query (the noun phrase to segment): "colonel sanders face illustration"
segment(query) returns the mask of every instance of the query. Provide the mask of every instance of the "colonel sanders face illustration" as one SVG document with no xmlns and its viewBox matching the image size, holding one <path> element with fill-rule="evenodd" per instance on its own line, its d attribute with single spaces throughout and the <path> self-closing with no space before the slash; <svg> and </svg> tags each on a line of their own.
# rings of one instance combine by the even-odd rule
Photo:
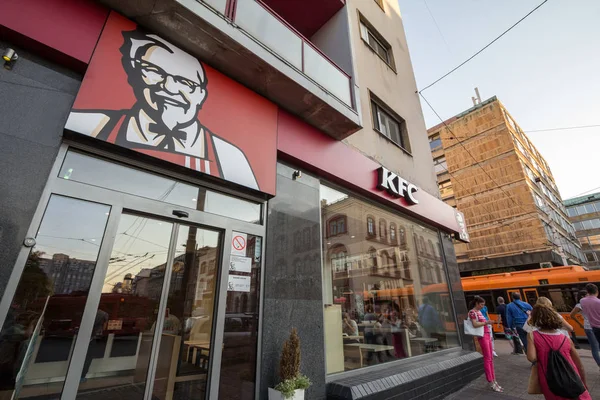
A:
<svg viewBox="0 0 600 400">
<path fill-rule="evenodd" d="M 128 109 L 78 109 L 76 104 L 67 121 L 66 129 L 157 157 L 167 159 L 171 162 L 254 189 L 260 189 L 249 162 L 242 149 L 211 132 L 198 118 L 198 114 L 208 97 L 206 73 L 202 65 L 197 59 L 159 37 L 139 30 L 121 32 L 124 40 L 120 48 L 121 60 L 129 85 L 135 96 L 135 103 Z M 113 77 L 96 70 L 93 79 L 110 81 Z M 163 153 L 170 153 L 167 158 Z"/>
<path fill-rule="evenodd" d="M 128 80 L 135 93 L 138 102 L 137 106 L 144 110 L 146 114 L 156 122 L 161 123 L 169 130 L 180 129 L 197 121 L 197 115 L 207 95 L 206 87 L 207 85 L 205 72 L 200 62 L 192 56 L 173 46 L 154 35 L 147 35 L 134 30 L 121 49 L 123 56 L 123 65 L 128 76 Z"/>
</svg>

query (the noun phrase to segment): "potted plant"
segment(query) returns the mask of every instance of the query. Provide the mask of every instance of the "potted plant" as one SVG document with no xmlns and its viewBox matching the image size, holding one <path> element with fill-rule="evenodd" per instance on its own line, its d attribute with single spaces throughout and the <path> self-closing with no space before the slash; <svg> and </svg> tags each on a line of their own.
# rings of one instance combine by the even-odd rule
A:
<svg viewBox="0 0 600 400">
<path fill-rule="evenodd" d="M 310 379 L 300 373 L 300 361 L 301 357 L 300 346 L 300 340 L 297 333 L 297 329 L 293 328 L 289 338 L 284 344 L 280 361 L 280 383 L 273 388 L 269 388 L 269 400 L 281 400 L 285 399 L 298 400 L 303 400 L 305 391 L 311 384 Z"/>
</svg>

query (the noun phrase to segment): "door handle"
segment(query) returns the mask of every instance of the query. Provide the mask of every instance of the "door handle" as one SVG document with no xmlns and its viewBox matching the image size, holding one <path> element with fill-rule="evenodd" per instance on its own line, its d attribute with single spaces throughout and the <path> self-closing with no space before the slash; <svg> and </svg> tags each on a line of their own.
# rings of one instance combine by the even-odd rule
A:
<svg viewBox="0 0 600 400">
<path fill-rule="evenodd" d="M 189 217 L 189 213 L 185 211 L 179 210 L 173 210 L 172 214 L 178 217 L 179 218 L 187 218 Z"/>
</svg>

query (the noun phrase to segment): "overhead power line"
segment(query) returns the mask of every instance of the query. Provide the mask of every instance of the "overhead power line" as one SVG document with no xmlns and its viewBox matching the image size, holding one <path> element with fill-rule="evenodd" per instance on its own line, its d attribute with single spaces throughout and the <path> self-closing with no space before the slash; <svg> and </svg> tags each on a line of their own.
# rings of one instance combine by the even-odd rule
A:
<svg viewBox="0 0 600 400">
<path fill-rule="evenodd" d="M 527 133 L 536 132 L 555 131 L 566 130 L 580 129 L 591 128 L 600 127 L 600 123 L 595 125 L 586 125 L 576 126 L 557 128 L 542 129 L 532 130 L 523 131 Z"/>
<path fill-rule="evenodd" d="M 549 0 L 544 0 L 544 1 L 511 26 L 489 43 L 470 57 L 460 64 L 436 80 L 422 89 L 417 92 L 420 93 L 436 84 L 466 64 L 480 54 L 498 40 L 523 21 L 548 1 Z"/>
<path fill-rule="evenodd" d="M 596 191 L 600 189 L 600 187 L 597 187 L 592 189 L 581 193 L 571 197 L 570 199 L 576 198 L 580 196 L 582 196 L 591 192 Z"/>
<path fill-rule="evenodd" d="M 474 156 L 456 136 L 449 126 L 441 117 L 420 91 L 419 94 L 449 132 L 457 142 L 466 152 L 472 158 L 475 163 L 495 185 L 510 200 L 525 213 L 511 218 L 520 218 L 511 222 L 493 221 L 499 224 L 499 226 L 506 226 L 526 220 L 535 218 L 536 219 L 540 219 L 540 215 L 537 209 L 534 211 L 527 211 L 508 194 L 491 176 L 477 160 Z M 546 243 L 560 252 L 564 253 L 564 248 L 562 249 L 550 240 L 546 240 Z M 474 201 L 479 204 L 489 213 L 489 210 L 480 202 L 476 198 L 474 194 L 473 196 Z M 542 218 L 542 221 L 550 226 L 550 224 L 553 220 L 548 213 L 544 210 L 550 219 L 550 223 L 546 223 Z M 461 187 L 466 188 L 455 178 L 454 179 Z M 446 167 L 446 171 L 453 177 Z M 564 240 L 561 235 L 561 240 Z"/>
<path fill-rule="evenodd" d="M 500 221 L 494 221 L 502 226 L 506 226 L 532 218 L 539 218 L 539 214 L 537 210 L 533 211 L 527 211 L 509 195 L 493 178 L 483 167 L 466 147 L 463 142 L 459 140 L 451 129 L 429 102 L 422 93 L 418 93 L 434 113 L 440 120 L 444 126 L 450 133 L 457 142 L 475 162 L 475 165 L 479 167 L 491 181 L 514 205 L 522 210 L 523 214 L 512 218 L 527 217 L 512 222 L 504 223 Z M 478 203 L 483 206 L 483 204 L 477 201 L 476 197 L 473 195 L 474 200 Z M 462 183 L 459 185 L 466 189 Z M 488 212 L 487 207 L 482 207 Z M 451 176 L 447 168 L 445 168 Z"/>
<path fill-rule="evenodd" d="M 452 55 L 452 52 L 448 43 L 446 40 L 444 35 L 441 30 L 436 18 L 435 17 L 432 12 L 427 2 L 427 0 L 423 0 L 424 3 L 426 8 L 438 31 L 443 41 L 444 42 L 449 53 Z"/>
</svg>

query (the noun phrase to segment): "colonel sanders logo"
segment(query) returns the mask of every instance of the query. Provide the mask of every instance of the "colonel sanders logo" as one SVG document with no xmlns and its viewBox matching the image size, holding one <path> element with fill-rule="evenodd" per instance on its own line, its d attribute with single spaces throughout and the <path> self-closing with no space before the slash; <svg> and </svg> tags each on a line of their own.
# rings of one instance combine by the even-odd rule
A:
<svg viewBox="0 0 600 400">
<path fill-rule="evenodd" d="M 197 59 L 159 37 L 139 30 L 123 32 L 124 42 L 120 49 L 123 67 L 127 75 L 127 79 L 135 95 L 136 103 L 128 110 L 84 110 L 74 109 L 69 115 L 66 128 L 102 140 L 159 157 L 158 152 L 171 154 L 169 160 L 186 167 L 255 189 L 259 187 L 251 166 L 242 150 L 208 130 L 198 119 L 198 114 L 208 95 L 208 83 L 204 68 Z"/>
</svg>

